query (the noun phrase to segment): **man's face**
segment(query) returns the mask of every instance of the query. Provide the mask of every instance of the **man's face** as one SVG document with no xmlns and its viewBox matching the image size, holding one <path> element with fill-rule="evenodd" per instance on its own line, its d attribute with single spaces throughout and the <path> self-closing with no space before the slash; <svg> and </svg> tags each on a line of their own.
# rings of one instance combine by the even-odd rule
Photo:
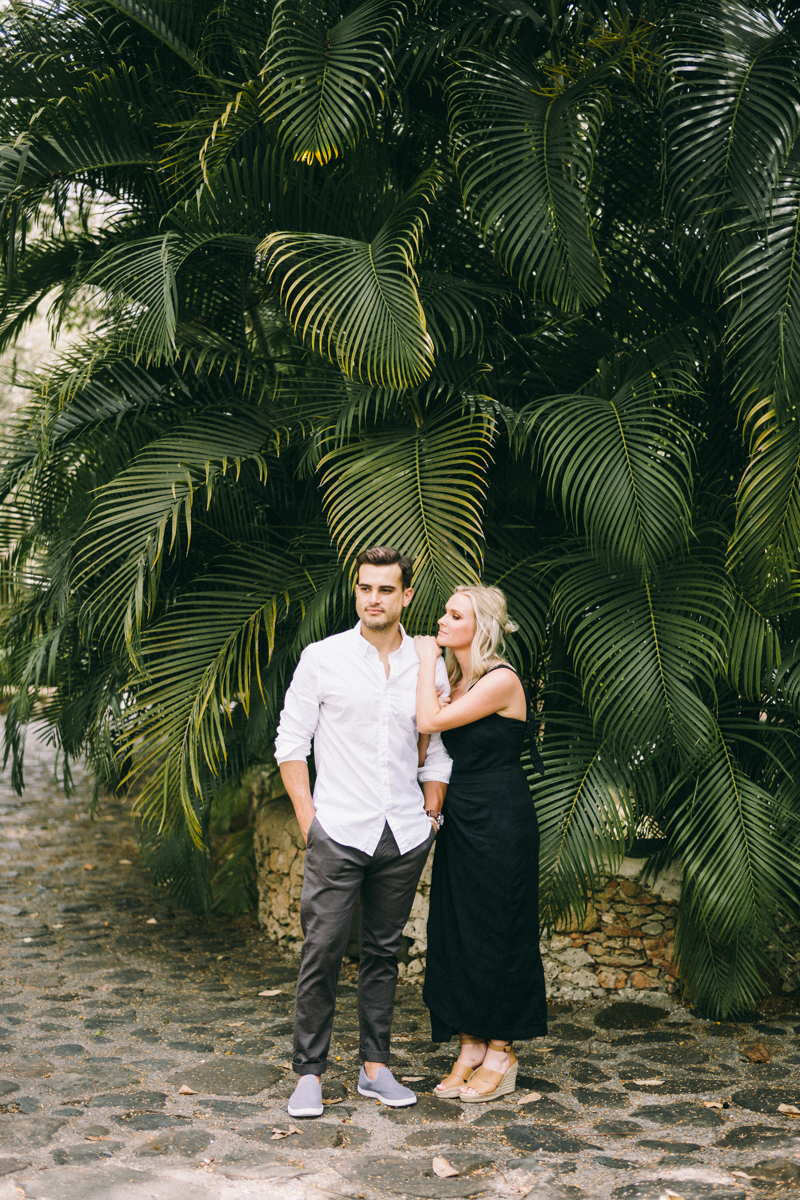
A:
<svg viewBox="0 0 800 1200">
<path fill-rule="evenodd" d="M 413 588 L 404 588 L 400 568 L 397 564 L 381 566 L 362 564 L 359 571 L 355 594 L 357 614 L 365 627 L 372 630 L 379 631 L 390 628 L 398 622 L 404 608 L 408 606 L 413 596 Z"/>
</svg>

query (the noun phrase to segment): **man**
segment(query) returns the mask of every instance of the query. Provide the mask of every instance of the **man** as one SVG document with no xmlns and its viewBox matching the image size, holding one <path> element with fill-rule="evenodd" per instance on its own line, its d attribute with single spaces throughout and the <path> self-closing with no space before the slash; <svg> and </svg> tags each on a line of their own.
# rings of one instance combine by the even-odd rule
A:
<svg viewBox="0 0 800 1200">
<path fill-rule="evenodd" d="M 276 758 L 307 846 L 301 913 L 304 942 L 296 995 L 293 1069 L 300 1077 L 287 1109 L 291 1117 L 319 1116 L 323 1111 L 320 1077 L 326 1068 L 334 1014 L 337 982 L 357 898 L 361 894 L 362 908 L 358 1006 L 362 1065 L 357 1091 L 396 1108 L 416 1103 L 416 1094 L 396 1081 L 386 1065 L 397 976 L 396 955 L 424 864 L 439 824 L 451 763 L 437 734 L 431 737 L 424 766 L 419 769 L 415 695 L 419 663 L 413 643 L 399 622 L 412 597 L 412 562 L 390 547 L 373 547 L 357 556 L 356 610 L 360 621 L 353 629 L 311 645 L 303 652 L 284 702 L 276 744 Z M 317 776 L 312 799 L 307 761 L 313 736 Z M 437 684 L 450 692 L 442 659 Z"/>
</svg>

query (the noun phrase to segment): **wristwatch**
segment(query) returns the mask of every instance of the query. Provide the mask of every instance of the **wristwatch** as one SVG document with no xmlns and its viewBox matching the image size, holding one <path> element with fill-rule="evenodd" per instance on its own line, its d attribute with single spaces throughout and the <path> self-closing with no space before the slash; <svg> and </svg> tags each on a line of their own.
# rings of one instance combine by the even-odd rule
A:
<svg viewBox="0 0 800 1200">
<path fill-rule="evenodd" d="M 442 827 L 444 819 L 442 813 L 436 810 L 425 810 L 425 814 L 430 820 L 434 821 L 439 829 Z"/>
</svg>

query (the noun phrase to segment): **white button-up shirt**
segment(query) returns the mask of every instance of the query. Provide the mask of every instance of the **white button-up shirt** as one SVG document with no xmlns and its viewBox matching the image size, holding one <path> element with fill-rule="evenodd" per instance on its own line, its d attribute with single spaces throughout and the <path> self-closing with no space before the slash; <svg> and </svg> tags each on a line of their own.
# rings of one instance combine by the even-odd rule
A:
<svg viewBox="0 0 800 1200">
<path fill-rule="evenodd" d="M 376 648 L 361 635 L 359 622 L 353 629 L 312 644 L 303 651 L 285 699 L 276 742 L 277 763 L 307 759 L 314 738 L 316 781 L 313 795 L 317 818 L 328 836 L 340 844 L 373 854 L 387 821 L 402 854 L 421 844 L 431 834 L 420 783 L 428 780 L 449 781 L 452 765 L 438 734 L 432 734 L 424 767 L 418 768 L 416 693 L 419 662 L 412 640 L 401 627 L 402 645 L 388 656 L 388 679 Z M 436 686 L 449 695 L 449 684 L 442 657 L 436 661 Z"/>
</svg>

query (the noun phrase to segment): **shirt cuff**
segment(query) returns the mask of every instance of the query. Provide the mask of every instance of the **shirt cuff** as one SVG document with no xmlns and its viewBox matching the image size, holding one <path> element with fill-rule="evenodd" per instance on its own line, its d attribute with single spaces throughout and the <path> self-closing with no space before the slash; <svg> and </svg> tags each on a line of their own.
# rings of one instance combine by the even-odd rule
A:
<svg viewBox="0 0 800 1200">
<path fill-rule="evenodd" d="M 277 744 L 275 750 L 275 760 L 278 765 L 288 761 L 307 761 L 310 754 L 311 748 L 310 743 L 307 745 L 299 743 L 294 746 L 288 746 L 282 745 L 279 750 Z"/>
<path fill-rule="evenodd" d="M 446 767 L 442 766 L 424 766 L 418 769 L 417 777 L 419 783 L 434 781 L 445 783 L 449 783 L 452 771 L 452 765 Z"/>
</svg>

